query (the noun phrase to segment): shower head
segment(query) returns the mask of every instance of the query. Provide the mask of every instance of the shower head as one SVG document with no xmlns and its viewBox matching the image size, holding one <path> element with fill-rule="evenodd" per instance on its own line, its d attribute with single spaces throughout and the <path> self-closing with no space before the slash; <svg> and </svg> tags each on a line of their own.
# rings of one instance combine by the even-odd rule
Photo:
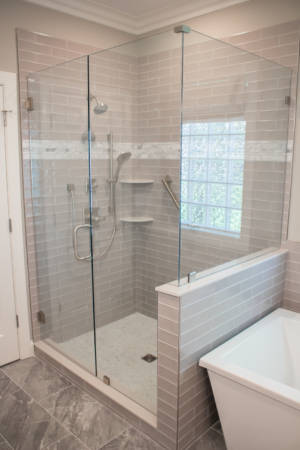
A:
<svg viewBox="0 0 300 450">
<path fill-rule="evenodd" d="M 108 105 L 103 102 L 102 100 L 100 103 L 95 95 L 90 95 L 90 101 L 91 103 L 93 99 L 94 100 L 96 101 L 96 106 L 94 107 L 93 112 L 97 115 L 105 113 L 108 109 Z"/>
<path fill-rule="evenodd" d="M 131 152 L 124 152 L 126 153 L 121 153 L 117 158 L 117 162 L 120 166 L 121 165 L 131 157 Z"/>
<path fill-rule="evenodd" d="M 108 109 L 108 106 L 104 103 L 102 102 L 98 103 L 97 101 L 97 103 L 93 110 L 96 115 L 105 113 Z"/>
<path fill-rule="evenodd" d="M 122 166 L 126 161 L 130 159 L 131 155 L 131 152 L 124 152 L 126 153 L 121 153 L 117 158 L 117 167 L 115 175 L 115 181 L 117 182 L 118 180 L 120 171 Z"/>
</svg>

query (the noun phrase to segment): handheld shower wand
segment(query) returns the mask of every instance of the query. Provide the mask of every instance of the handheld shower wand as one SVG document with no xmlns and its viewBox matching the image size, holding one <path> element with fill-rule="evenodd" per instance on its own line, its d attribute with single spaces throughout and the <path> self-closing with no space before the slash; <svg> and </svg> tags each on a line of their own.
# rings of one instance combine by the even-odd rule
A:
<svg viewBox="0 0 300 450">
<path fill-rule="evenodd" d="M 117 158 L 117 168 L 114 177 L 114 182 L 117 183 L 119 178 L 120 171 L 122 166 L 126 161 L 130 159 L 131 155 L 131 152 L 124 152 L 126 153 L 121 153 Z"/>
<path fill-rule="evenodd" d="M 113 134 L 111 131 L 107 136 L 108 143 L 109 157 L 110 164 L 109 171 L 110 175 L 108 181 L 110 188 L 110 200 L 109 211 L 112 215 L 113 221 L 113 227 L 109 242 L 107 246 L 100 255 L 96 255 L 101 258 L 105 256 L 108 252 L 111 247 L 115 237 L 117 230 L 116 202 L 116 185 L 118 181 L 121 168 L 124 163 L 131 157 L 131 153 L 127 152 L 120 154 L 117 158 L 117 167 L 115 173 L 114 172 L 113 147 Z"/>
</svg>

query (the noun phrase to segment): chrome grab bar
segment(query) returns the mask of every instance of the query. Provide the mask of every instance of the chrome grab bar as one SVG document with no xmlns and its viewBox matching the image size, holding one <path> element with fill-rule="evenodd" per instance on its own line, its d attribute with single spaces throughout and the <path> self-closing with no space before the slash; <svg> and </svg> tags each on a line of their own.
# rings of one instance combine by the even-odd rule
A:
<svg viewBox="0 0 300 450">
<path fill-rule="evenodd" d="M 81 224 L 76 226 L 73 229 L 73 248 L 75 259 L 79 261 L 86 260 L 90 260 L 91 258 L 91 253 L 87 256 L 80 256 L 79 252 L 78 251 L 78 232 L 82 229 L 86 228 L 90 229 L 92 225 L 88 224 Z"/>
<path fill-rule="evenodd" d="M 172 180 L 170 176 L 168 175 L 166 175 L 161 181 L 172 199 L 175 205 L 178 210 L 180 209 L 180 206 L 179 201 L 176 195 L 173 191 L 170 185 L 172 182 Z"/>
</svg>

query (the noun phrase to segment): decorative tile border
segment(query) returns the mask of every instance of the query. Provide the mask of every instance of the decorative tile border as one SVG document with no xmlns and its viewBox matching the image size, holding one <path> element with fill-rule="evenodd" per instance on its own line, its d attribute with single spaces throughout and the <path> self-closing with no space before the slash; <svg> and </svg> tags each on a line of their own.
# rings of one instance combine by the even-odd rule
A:
<svg viewBox="0 0 300 450">
<path fill-rule="evenodd" d="M 61 140 L 57 141 L 51 140 L 33 140 L 24 147 L 23 158 L 26 160 L 30 159 L 35 160 L 51 160 L 62 159 L 66 160 L 83 159 L 87 159 L 88 155 L 88 144 L 76 141 Z M 116 158 L 121 153 L 130 151 L 133 159 L 161 159 L 180 160 L 180 144 L 177 142 L 153 142 L 151 143 L 142 143 L 138 144 L 130 143 L 114 143 L 114 149 Z M 235 155 L 233 154 L 232 158 L 243 159 L 243 157 L 248 161 L 268 161 L 283 162 L 286 160 L 287 150 L 291 144 L 284 141 L 247 141 L 244 155 L 239 153 Z M 92 159 L 109 159 L 108 147 L 107 143 L 97 142 L 92 142 Z"/>
</svg>

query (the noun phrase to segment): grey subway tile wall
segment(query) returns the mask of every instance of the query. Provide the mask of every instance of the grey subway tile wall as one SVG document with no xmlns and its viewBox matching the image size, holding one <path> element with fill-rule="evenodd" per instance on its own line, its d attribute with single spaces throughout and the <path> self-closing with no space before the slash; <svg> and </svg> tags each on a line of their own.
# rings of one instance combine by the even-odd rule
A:
<svg viewBox="0 0 300 450">
<path fill-rule="evenodd" d="M 178 401 L 179 379 L 178 375 L 179 365 L 179 345 L 180 339 L 179 332 L 180 328 L 179 324 L 180 320 L 180 305 L 179 301 L 174 301 L 174 297 L 164 294 L 159 294 L 158 299 L 158 384 L 157 409 L 158 431 L 164 439 L 168 449 L 177 449 L 177 421 Z"/>
<path fill-rule="evenodd" d="M 288 241 L 282 244 L 284 249 L 285 247 L 288 251 L 287 263 L 284 294 L 284 299 L 283 306 L 296 312 L 300 312 L 300 285 L 299 281 L 300 265 L 300 245 L 298 242 Z"/>
</svg>

